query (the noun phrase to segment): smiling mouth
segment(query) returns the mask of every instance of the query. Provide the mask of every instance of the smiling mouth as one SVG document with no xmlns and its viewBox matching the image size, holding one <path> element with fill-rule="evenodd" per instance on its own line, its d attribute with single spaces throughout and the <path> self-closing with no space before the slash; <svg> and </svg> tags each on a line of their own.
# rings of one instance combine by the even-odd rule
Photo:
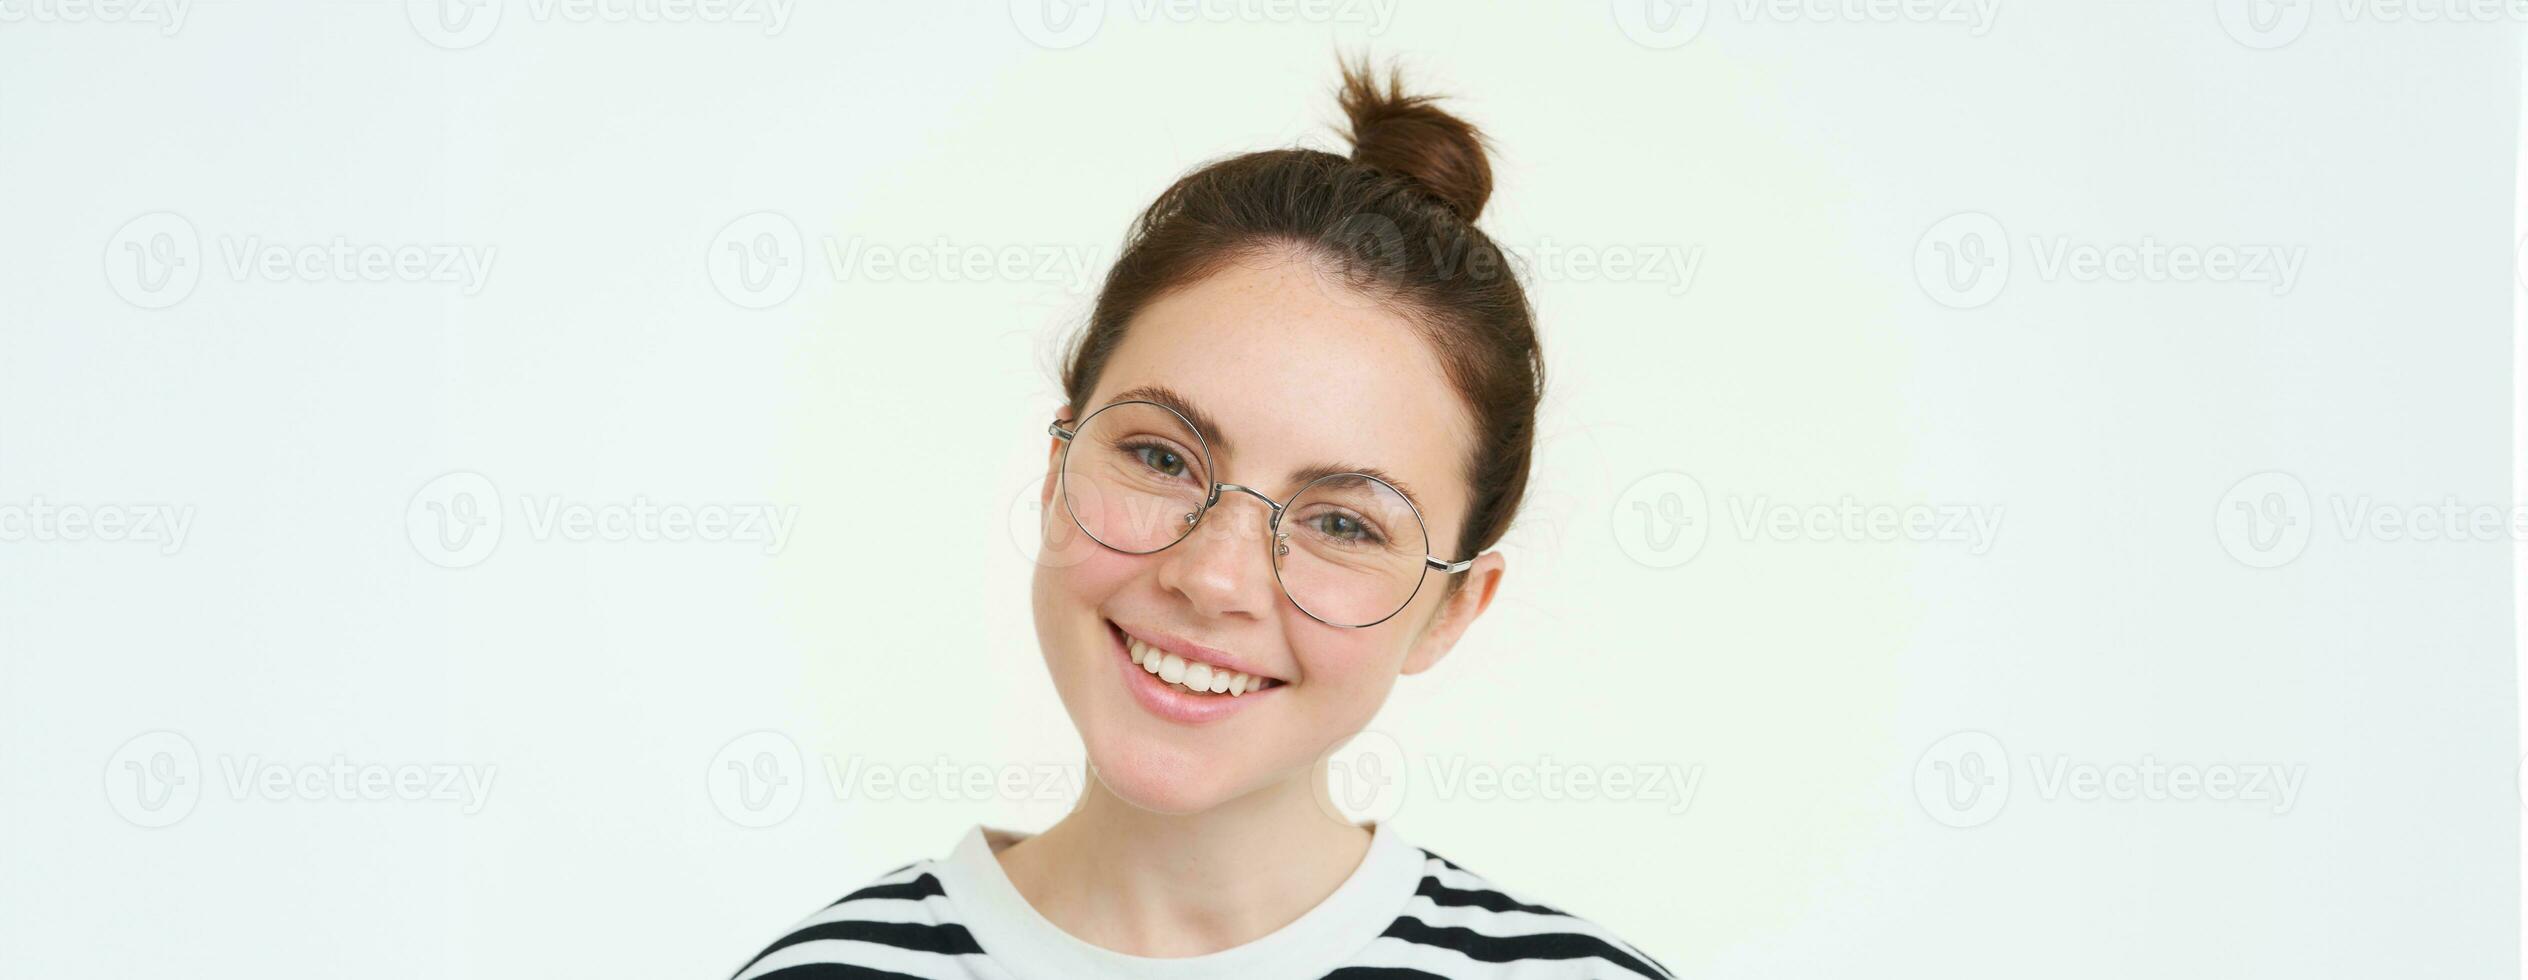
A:
<svg viewBox="0 0 2528 980">
<path fill-rule="evenodd" d="M 1150 646 L 1111 623 L 1108 624 L 1125 646 L 1134 664 L 1154 676 L 1167 687 L 1185 694 L 1209 697 L 1236 697 L 1285 685 L 1284 681 L 1257 676 L 1192 659 Z"/>
</svg>

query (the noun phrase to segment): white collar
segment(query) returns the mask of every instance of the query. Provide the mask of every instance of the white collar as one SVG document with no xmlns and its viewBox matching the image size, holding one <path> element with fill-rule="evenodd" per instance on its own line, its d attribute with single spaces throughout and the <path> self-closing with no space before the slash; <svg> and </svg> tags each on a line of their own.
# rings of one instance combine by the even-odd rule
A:
<svg viewBox="0 0 2528 980">
<path fill-rule="evenodd" d="M 1206 955 L 1180 958 L 1138 957 L 1095 946 L 1064 932 L 1035 910 L 1007 877 L 994 852 L 1026 836 L 977 824 L 967 831 L 950 857 L 933 868 L 964 924 L 997 965 L 1022 978 L 1116 977 L 1131 980 L 1190 980 L 1194 978 L 1319 976 L 1346 963 L 1392 924 L 1416 892 L 1426 863 L 1420 850 L 1400 839 L 1385 823 L 1371 823 L 1372 841 L 1362 862 L 1331 895 L 1288 925 L 1254 941 Z"/>
</svg>

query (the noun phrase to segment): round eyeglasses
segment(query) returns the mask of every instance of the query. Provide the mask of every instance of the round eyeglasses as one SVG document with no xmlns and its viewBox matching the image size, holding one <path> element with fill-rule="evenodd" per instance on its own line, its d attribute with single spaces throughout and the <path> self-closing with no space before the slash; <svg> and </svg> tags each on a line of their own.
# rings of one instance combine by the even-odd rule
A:
<svg viewBox="0 0 2528 980">
<path fill-rule="evenodd" d="M 1426 525 L 1411 500 L 1389 483 L 1369 474 L 1346 472 L 1316 476 L 1282 503 L 1251 487 L 1218 482 L 1206 440 L 1182 414 L 1157 402 L 1130 400 L 1106 405 L 1068 429 L 1058 418 L 1048 432 L 1064 441 L 1058 487 L 1064 508 L 1083 533 L 1107 549 L 1135 555 L 1156 553 L 1188 537 L 1228 491 L 1248 494 L 1271 508 L 1268 556 L 1282 592 L 1299 610 L 1320 622 L 1348 629 L 1374 626 L 1402 611 L 1417 593 L 1430 570 L 1452 575 L 1470 568 L 1473 560 L 1448 562 L 1431 555 Z"/>
</svg>

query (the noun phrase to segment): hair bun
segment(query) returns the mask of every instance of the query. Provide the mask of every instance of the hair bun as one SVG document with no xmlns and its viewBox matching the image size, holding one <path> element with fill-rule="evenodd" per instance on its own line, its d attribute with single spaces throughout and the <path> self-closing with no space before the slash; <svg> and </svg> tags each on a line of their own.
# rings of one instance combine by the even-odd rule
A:
<svg viewBox="0 0 2528 980">
<path fill-rule="evenodd" d="M 1400 70 L 1390 69 L 1383 92 L 1367 60 L 1343 64 L 1339 104 L 1348 118 L 1351 161 L 1410 179 L 1468 221 L 1474 220 L 1490 195 L 1492 183 L 1482 135 L 1474 126 L 1434 106 L 1435 96 L 1404 95 Z"/>
</svg>

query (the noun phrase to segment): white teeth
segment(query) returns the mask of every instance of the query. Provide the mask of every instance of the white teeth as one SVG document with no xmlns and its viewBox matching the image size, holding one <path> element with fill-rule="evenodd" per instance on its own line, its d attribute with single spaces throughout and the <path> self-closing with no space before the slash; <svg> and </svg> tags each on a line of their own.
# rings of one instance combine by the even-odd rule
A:
<svg viewBox="0 0 2528 980">
<path fill-rule="evenodd" d="M 1133 663 L 1164 681 L 1193 693 L 1226 694 L 1236 696 L 1263 689 L 1266 681 L 1244 673 L 1184 658 L 1149 646 L 1136 638 L 1126 636 L 1126 645 Z"/>
</svg>

